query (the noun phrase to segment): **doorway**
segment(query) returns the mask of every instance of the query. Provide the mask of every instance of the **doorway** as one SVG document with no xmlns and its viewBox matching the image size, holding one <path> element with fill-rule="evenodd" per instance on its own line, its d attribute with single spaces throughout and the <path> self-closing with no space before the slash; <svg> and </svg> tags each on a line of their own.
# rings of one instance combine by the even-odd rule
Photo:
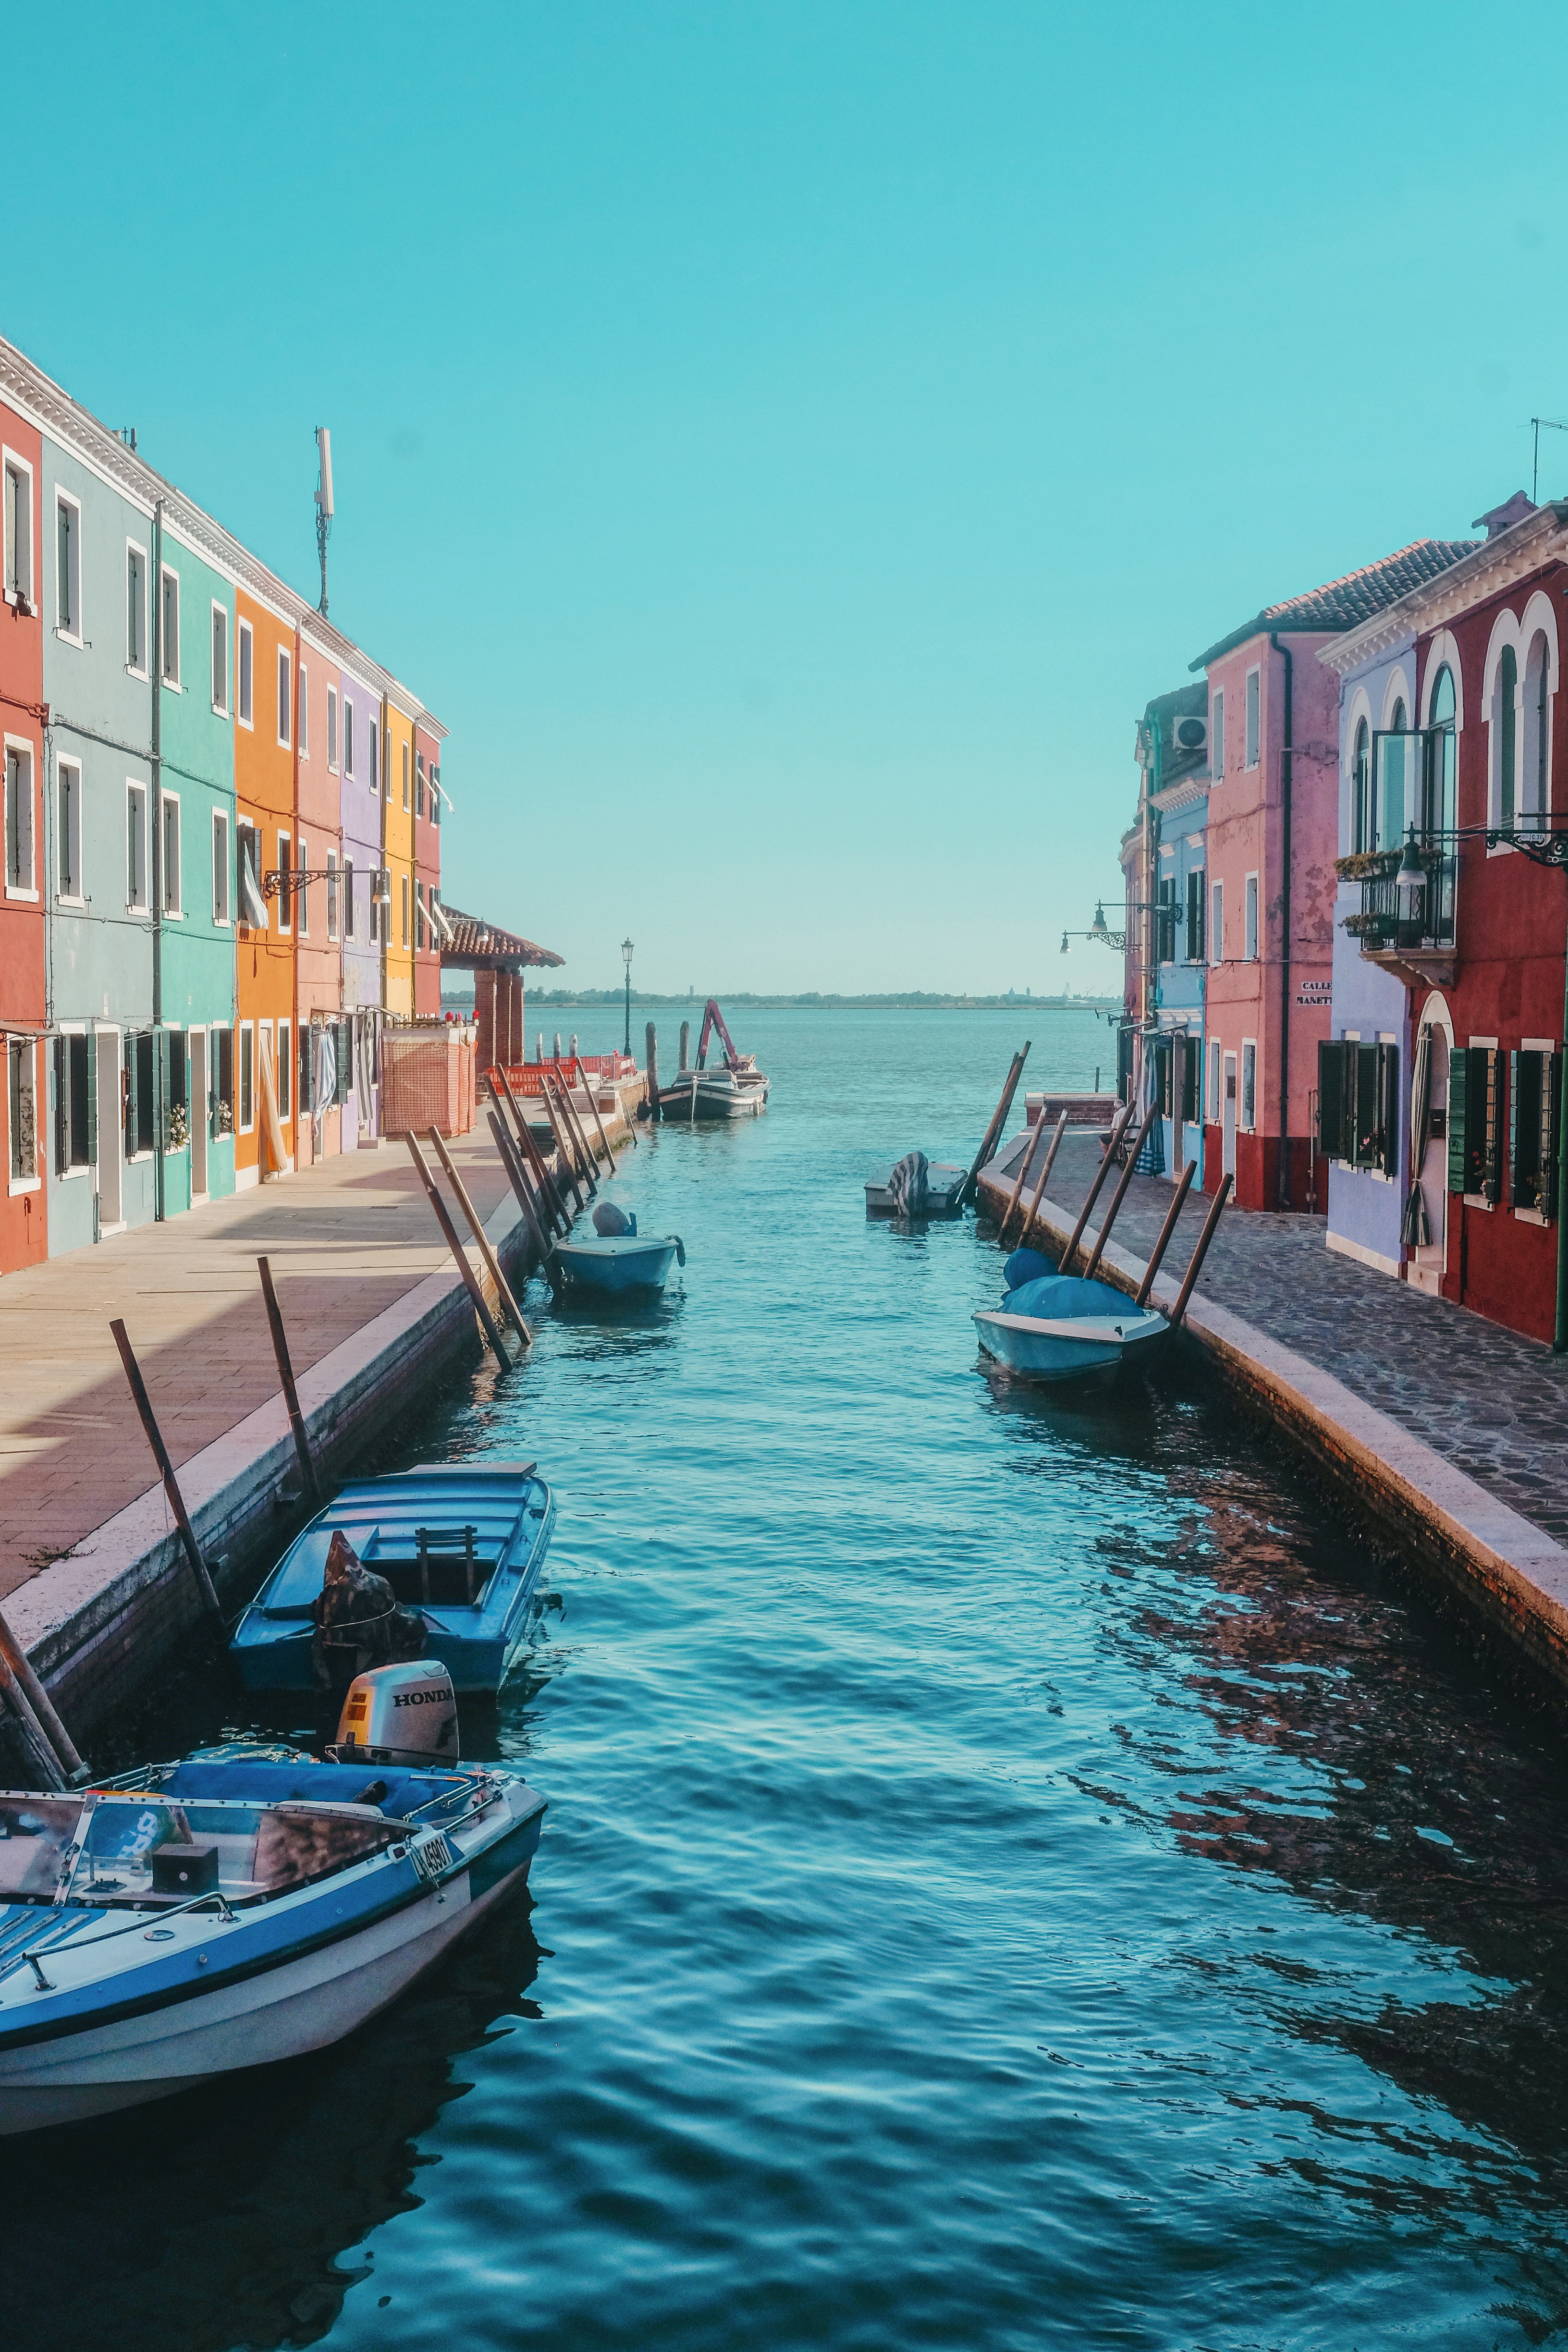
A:
<svg viewBox="0 0 1568 2352">
<path fill-rule="evenodd" d="M 119 1231 L 123 1220 L 121 1170 L 123 1133 L 123 1119 L 120 1033 L 114 1028 L 100 1028 L 96 1031 L 98 1189 L 99 1233 Z"/>
<path fill-rule="evenodd" d="M 1236 1053 L 1226 1053 L 1223 1057 L 1222 1150 L 1222 1174 L 1235 1179 L 1237 1165 L 1237 1062 Z"/>
<path fill-rule="evenodd" d="M 208 1037 L 205 1028 L 193 1028 L 188 1034 L 187 1101 L 192 1198 L 193 1205 L 206 1198 L 208 1192 L 208 1150 L 210 1125 L 208 1097 Z"/>
<path fill-rule="evenodd" d="M 1450 1041 L 1446 1007 L 1439 999 L 1428 1003 L 1421 1025 L 1430 1040 L 1430 1103 L 1419 1176 L 1431 1238 L 1430 1243 L 1415 1247 L 1407 1271 L 1412 1285 L 1434 1296 L 1439 1295 L 1447 1260 L 1448 1197 L 1447 1181 L 1447 1120 L 1450 1072 Z"/>
</svg>

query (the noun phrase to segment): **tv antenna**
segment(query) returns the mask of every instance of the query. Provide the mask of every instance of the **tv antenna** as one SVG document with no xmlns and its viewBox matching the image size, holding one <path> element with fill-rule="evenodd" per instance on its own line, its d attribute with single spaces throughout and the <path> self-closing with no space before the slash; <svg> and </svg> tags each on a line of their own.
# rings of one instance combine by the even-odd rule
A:
<svg viewBox="0 0 1568 2352">
<path fill-rule="evenodd" d="M 316 531 L 321 583 L 319 611 L 323 617 L 328 614 L 328 582 L 327 546 L 333 512 L 333 499 L 330 428 L 317 427 L 315 436 L 319 454 L 320 478 L 315 498 L 317 507 Z"/>
<path fill-rule="evenodd" d="M 1540 431 L 1542 427 L 1568 431 L 1568 421 L 1538 416 L 1531 418 L 1534 440 L 1531 499 L 1532 504 L 1538 504 Z"/>
</svg>

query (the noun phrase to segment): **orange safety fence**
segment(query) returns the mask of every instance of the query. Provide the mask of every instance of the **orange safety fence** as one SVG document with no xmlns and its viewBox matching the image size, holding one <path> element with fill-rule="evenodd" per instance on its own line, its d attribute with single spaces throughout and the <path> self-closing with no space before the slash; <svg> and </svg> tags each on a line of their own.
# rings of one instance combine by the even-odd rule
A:
<svg viewBox="0 0 1568 2352">
<path fill-rule="evenodd" d="M 445 1137 L 468 1133 L 474 1129 L 476 1111 L 476 1045 L 471 1032 L 446 1024 L 425 1028 L 387 1028 L 382 1041 L 381 1123 L 383 1134 L 426 1133 L 433 1125 Z"/>
</svg>

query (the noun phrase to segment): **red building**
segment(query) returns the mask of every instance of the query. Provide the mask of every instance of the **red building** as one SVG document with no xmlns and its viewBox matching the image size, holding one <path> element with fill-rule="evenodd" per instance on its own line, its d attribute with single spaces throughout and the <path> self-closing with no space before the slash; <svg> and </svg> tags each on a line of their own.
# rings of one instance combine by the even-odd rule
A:
<svg viewBox="0 0 1568 2352">
<path fill-rule="evenodd" d="M 1363 909 L 1350 918 L 1362 950 L 1406 984 L 1416 1104 L 1406 1083 L 1401 1107 L 1406 1123 L 1420 1121 L 1423 1235 L 1413 1256 L 1429 1261 L 1442 1295 L 1542 1340 L 1554 1335 L 1560 1240 L 1561 1115 L 1568 895 L 1563 874 L 1547 864 L 1568 836 L 1568 731 L 1559 690 L 1560 614 L 1568 583 L 1568 501 L 1533 509 L 1521 495 L 1485 518 L 1487 542 L 1395 608 L 1415 634 L 1416 691 L 1408 814 L 1426 877 L 1419 896 L 1390 906 L 1388 876 L 1370 875 L 1363 884 Z M 1377 860 L 1345 857 L 1341 871 L 1371 866 Z"/>
<path fill-rule="evenodd" d="M 4 611 L 0 613 L 0 735 L 4 755 L 4 895 L 0 898 L 0 1026 L 5 1048 L 3 1124 L 8 1186 L 0 1199 L 0 1275 L 47 1256 L 44 1113 L 47 1098 L 43 1036 L 47 1026 L 45 936 L 46 873 L 42 602 L 42 457 L 39 433 L 0 404 L 0 494 L 3 498 Z"/>
</svg>

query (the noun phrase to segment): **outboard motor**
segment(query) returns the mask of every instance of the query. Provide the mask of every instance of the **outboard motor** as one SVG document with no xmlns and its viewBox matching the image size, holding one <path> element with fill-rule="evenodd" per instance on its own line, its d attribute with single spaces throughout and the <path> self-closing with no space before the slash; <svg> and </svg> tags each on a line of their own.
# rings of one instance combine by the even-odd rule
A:
<svg viewBox="0 0 1568 2352">
<path fill-rule="evenodd" d="M 457 1763 L 459 1756 L 458 1723 L 455 1694 L 449 1672 L 440 1661 L 426 1659 L 384 1665 L 356 1675 L 347 1691 L 333 1753 L 339 1762 L 425 1766 Z"/>
<path fill-rule="evenodd" d="M 623 1211 L 616 1203 L 601 1201 L 593 1210 L 593 1223 L 596 1233 L 602 1237 L 636 1237 L 637 1229 L 636 1213 Z"/>
</svg>

